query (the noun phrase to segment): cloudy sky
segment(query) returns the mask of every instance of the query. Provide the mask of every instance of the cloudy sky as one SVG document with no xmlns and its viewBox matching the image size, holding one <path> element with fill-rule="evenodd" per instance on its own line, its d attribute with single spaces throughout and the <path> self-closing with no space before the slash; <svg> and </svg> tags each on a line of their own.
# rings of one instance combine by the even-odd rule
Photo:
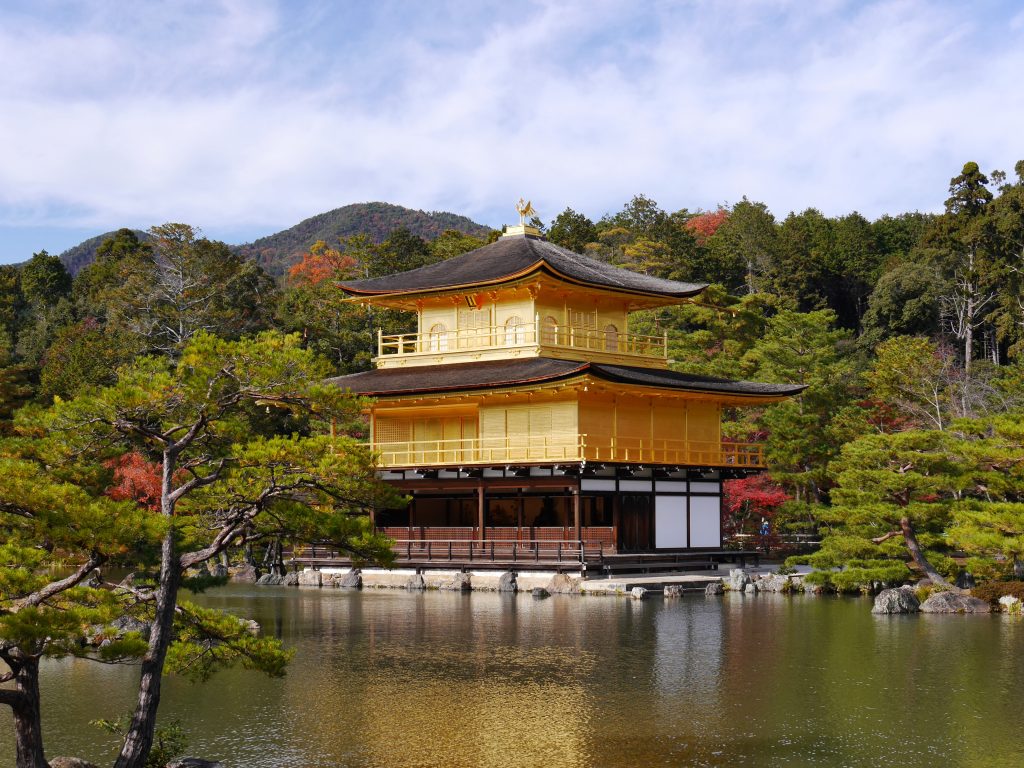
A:
<svg viewBox="0 0 1024 768">
<path fill-rule="evenodd" d="M 346 203 L 381 200 L 427 210 L 452 210 L 493 226 L 514 220 L 513 201 L 526 195 L 547 221 L 568 205 L 597 219 L 642 192 L 669 210 L 712 208 L 744 197 L 765 202 L 779 216 L 814 205 L 830 216 L 858 210 L 866 215 L 940 209 L 949 180 L 967 160 L 1009 171 L 1024 154 L 1024 6 L 1018 2 L 857 2 L 793 0 L 658 2 L 541 2 L 413 1 L 261 2 L 254 0 L 65 3 L 48 0 L 4 0 L 0 13 L 0 261 L 19 261 L 44 248 L 56 252 L 109 229 L 184 220 L 227 242 L 245 242 Z"/>
</svg>

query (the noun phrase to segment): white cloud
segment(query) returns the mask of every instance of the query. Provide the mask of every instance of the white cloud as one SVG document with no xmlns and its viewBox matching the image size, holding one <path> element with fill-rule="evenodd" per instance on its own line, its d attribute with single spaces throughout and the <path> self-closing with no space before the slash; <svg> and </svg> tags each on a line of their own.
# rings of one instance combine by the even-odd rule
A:
<svg viewBox="0 0 1024 768">
<path fill-rule="evenodd" d="M 0 224 L 114 227 L 184 219 L 208 230 L 267 232 L 347 202 L 377 200 L 467 213 L 494 225 L 512 219 L 510 202 L 526 194 L 549 219 L 568 204 L 593 216 L 618 208 L 635 193 L 647 193 L 669 209 L 707 207 L 746 196 L 766 202 L 777 215 L 814 205 L 832 216 L 856 209 L 868 215 L 940 206 L 948 180 L 966 160 L 1008 169 L 1024 153 L 1016 139 L 1024 133 L 1024 51 L 1012 19 L 976 19 L 967 7 L 919 2 L 637 5 L 593 2 L 541 4 L 519 17 L 519 6 L 446 8 L 399 3 L 385 8 L 384 19 L 336 14 L 333 5 L 293 8 L 229 3 L 136 5 L 126 18 L 118 2 L 81 19 L 0 16 L 0 101 Z"/>
</svg>

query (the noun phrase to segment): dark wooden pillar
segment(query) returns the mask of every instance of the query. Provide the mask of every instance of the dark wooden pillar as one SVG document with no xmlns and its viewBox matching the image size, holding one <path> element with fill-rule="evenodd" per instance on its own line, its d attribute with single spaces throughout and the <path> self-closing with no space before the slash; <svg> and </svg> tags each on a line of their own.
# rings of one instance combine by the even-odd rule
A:
<svg viewBox="0 0 1024 768">
<path fill-rule="evenodd" d="M 580 492 L 578 488 L 571 489 L 573 513 L 574 535 L 575 540 L 579 541 L 581 538 L 581 517 L 580 496 Z"/>
<path fill-rule="evenodd" d="M 619 494 L 615 493 L 612 497 L 612 516 L 613 538 L 613 545 L 618 552 L 622 539 L 620 533 L 622 522 L 620 498 Z"/>
<path fill-rule="evenodd" d="M 485 516 L 486 508 L 484 488 L 482 484 L 477 488 L 478 502 L 478 538 L 481 540 L 485 539 Z"/>
</svg>

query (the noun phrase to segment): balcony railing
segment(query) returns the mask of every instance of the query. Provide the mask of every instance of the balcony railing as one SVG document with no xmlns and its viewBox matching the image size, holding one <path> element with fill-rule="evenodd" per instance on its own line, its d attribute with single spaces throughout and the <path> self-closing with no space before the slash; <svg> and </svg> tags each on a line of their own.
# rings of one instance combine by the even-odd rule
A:
<svg viewBox="0 0 1024 768">
<path fill-rule="evenodd" d="M 378 357 L 446 354 L 456 352 L 498 350 L 538 346 L 544 348 L 592 352 L 661 360 L 667 358 L 667 336 L 650 336 L 570 326 L 554 326 L 533 322 L 521 324 L 428 332 L 387 335 L 378 332 Z"/>
<path fill-rule="evenodd" d="M 721 442 L 593 436 L 566 433 L 537 437 L 518 436 L 376 443 L 373 448 L 379 454 L 379 466 L 387 468 L 420 468 L 427 467 L 505 464 L 511 462 L 536 463 L 563 462 L 619 462 L 712 467 L 764 467 L 763 445 L 758 443 Z"/>
</svg>

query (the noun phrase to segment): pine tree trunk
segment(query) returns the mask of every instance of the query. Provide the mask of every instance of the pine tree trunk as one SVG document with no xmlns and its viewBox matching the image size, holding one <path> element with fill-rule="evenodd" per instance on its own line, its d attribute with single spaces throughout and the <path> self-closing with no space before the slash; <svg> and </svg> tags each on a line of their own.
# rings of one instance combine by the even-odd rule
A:
<svg viewBox="0 0 1024 768">
<path fill-rule="evenodd" d="M 134 714 L 121 751 L 113 768 L 144 768 L 152 747 L 161 692 L 162 677 L 166 656 L 173 635 L 173 625 L 181 576 L 181 570 L 177 551 L 176 532 L 172 523 L 162 543 L 160 577 L 156 594 L 155 613 L 147 653 L 142 662 L 138 700 Z M 176 454 L 169 451 L 164 453 L 162 485 L 161 514 L 173 519 L 174 505 L 172 498 L 173 478 L 176 467 Z"/>
<path fill-rule="evenodd" d="M 142 662 L 138 701 L 125 741 L 114 768 L 144 768 L 153 743 L 157 715 L 161 694 L 162 675 L 167 652 L 172 638 L 174 616 L 181 576 L 177 561 L 175 536 L 173 531 L 168 533 L 163 542 L 160 579 L 156 599 L 156 611 L 150 637 L 148 651 Z"/>
<path fill-rule="evenodd" d="M 1 691 L 3 703 L 9 704 L 12 710 L 15 730 L 15 740 L 16 768 L 49 768 L 44 754 L 41 721 L 39 682 L 39 663 L 38 658 L 20 655 L 17 659 L 8 662 L 14 673 L 14 688 Z"/>
<path fill-rule="evenodd" d="M 908 517 L 902 517 L 900 521 L 900 527 L 908 550 L 913 560 L 925 574 L 934 584 L 952 589 L 952 585 L 934 569 L 923 553 L 917 540 L 913 525 Z"/>
</svg>

